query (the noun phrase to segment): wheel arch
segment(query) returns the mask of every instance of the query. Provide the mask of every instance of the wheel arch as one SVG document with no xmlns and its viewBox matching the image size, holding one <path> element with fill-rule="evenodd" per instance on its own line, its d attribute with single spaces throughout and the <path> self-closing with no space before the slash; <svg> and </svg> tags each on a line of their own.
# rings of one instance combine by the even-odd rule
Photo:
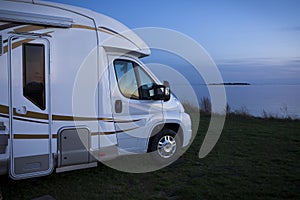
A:
<svg viewBox="0 0 300 200">
<path fill-rule="evenodd" d="M 174 133 L 175 131 L 177 136 L 178 134 L 180 141 L 180 146 L 182 146 L 183 138 L 183 132 L 182 128 L 179 123 L 173 122 L 168 122 L 170 123 L 159 124 L 154 127 L 151 132 L 151 134 L 148 140 L 147 148 L 147 152 L 150 152 L 150 146 L 156 134 L 165 129 L 169 129 L 174 131 Z"/>
</svg>

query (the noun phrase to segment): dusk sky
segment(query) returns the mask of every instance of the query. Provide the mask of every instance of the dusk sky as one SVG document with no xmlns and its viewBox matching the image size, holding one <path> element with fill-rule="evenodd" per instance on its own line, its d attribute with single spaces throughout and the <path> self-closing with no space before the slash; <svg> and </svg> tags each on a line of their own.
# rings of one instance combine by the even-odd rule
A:
<svg viewBox="0 0 300 200">
<path fill-rule="evenodd" d="M 132 0 L 128 1 L 114 0 L 103 0 L 99 1 L 95 0 L 86 1 L 80 0 L 50 0 L 52 1 L 84 7 L 109 16 L 121 22 L 130 28 L 155 27 L 162 27 L 178 31 L 192 38 L 205 48 L 216 63 L 222 74 L 224 81 L 236 82 L 234 81 L 250 82 L 256 84 L 300 84 L 300 1 L 296 0 L 262 0 L 243 1 L 235 0 L 221 1 L 214 0 L 210 1 L 188 0 L 190 1 L 176 0 L 168 0 L 160 1 L 156 0 L 148 1 Z"/>
</svg>

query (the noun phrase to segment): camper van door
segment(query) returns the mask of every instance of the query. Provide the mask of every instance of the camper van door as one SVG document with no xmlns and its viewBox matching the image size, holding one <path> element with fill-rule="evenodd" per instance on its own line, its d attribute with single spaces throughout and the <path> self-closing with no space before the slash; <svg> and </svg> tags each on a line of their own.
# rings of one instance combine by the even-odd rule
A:
<svg viewBox="0 0 300 200">
<path fill-rule="evenodd" d="M 27 35 L 13 35 L 9 38 L 8 45 L 8 53 L 9 91 L 10 101 L 9 105 L 10 109 L 10 141 L 11 143 L 10 176 L 15 179 L 19 179 L 50 174 L 53 168 L 52 164 L 51 143 L 52 138 L 51 131 L 50 92 L 49 88 L 50 82 L 49 76 L 50 50 L 50 44 L 48 38 L 35 35 L 25 34 Z"/>
<path fill-rule="evenodd" d="M 149 137 L 153 128 L 159 124 L 163 124 L 163 117 L 162 100 L 155 100 L 152 98 L 154 94 L 153 85 L 155 85 L 155 78 L 147 72 L 147 69 L 136 59 L 124 56 L 109 56 L 110 65 L 110 74 L 112 98 L 113 116 L 114 118 L 116 131 L 117 135 L 118 145 L 120 153 L 137 153 L 146 152 Z"/>
</svg>

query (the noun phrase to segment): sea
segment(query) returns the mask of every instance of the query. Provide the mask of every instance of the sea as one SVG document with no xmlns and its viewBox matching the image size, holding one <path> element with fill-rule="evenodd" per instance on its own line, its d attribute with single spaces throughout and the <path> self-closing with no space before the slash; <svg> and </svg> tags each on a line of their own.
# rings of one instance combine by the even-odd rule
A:
<svg viewBox="0 0 300 200">
<path fill-rule="evenodd" d="M 258 85 L 252 84 L 250 85 L 228 85 L 224 86 L 226 94 L 227 102 L 232 112 L 239 111 L 245 111 L 251 115 L 259 117 L 263 117 L 267 115 L 280 118 L 287 118 L 300 119 L 300 85 L 287 85 L 265 84 L 267 85 L 260 84 Z M 180 97 L 179 99 L 185 102 L 187 101 L 191 101 L 190 95 L 186 95 L 186 91 L 190 90 L 187 86 L 181 85 L 175 85 L 173 89 L 176 95 Z M 207 86 L 203 85 L 191 85 L 197 97 L 199 103 L 204 96 L 210 98 L 208 91 Z M 223 87 L 221 86 L 213 86 L 216 87 Z"/>
<path fill-rule="evenodd" d="M 238 109 L 244 107 L 248 109 L 250 114 L 257 116 L 261 116 L 265 113 L 270 114 L 273 116 L 283 117 L 300 118 L 300 85 L 249 85 L 247 86 L 225 86 L 226 93 L 227 99 L 228 104 L 232 107 L 233 110 Z"/>
<path fill-rule="evenodd" d="M 248 83 L 251 85 L 216 85 L 210 86 L 206 85 L 204 80 L 197 73 L 192 67 L 186 67 L 178 68 L 177 71 L 170 67 L 166 67 L 159 65 L 147 65 L 156 76 L 161 80 L 168 80 L 170 83 L 171 89 L 181 102 L 186 102 L 199 105 L 203 97 L 211 98 L 207 87 L 224 87 L 228 105 L 229 105 L 231 111 L 234 112 L 240 110 L 246 111 L 251 115 L 259 117 L 263 117 L 266 115 L 282 118 L 287 118 L 287 117 L 300 119 L 300 85 L 298 80 L 296 84 L 280 84 L 275 80 L 271 83 L 263 84 L 263 80 L 258 80 L 259 84 L 255 82 L 255 80 L 246 79 L 240 83 Z M 229 83 L 231 81 L 225 80 Z M 223 111 L 224 113 L 224 107 L 222 107 Z"/>
</svg>

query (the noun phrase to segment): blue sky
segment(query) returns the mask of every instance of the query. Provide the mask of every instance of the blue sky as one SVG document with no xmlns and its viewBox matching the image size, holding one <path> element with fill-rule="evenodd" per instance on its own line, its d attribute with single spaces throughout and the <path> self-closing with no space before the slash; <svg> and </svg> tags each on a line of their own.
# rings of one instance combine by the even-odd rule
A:
<svg viewBox="0 0 300 200">
<path fill-rule="evenodd" d="M 250 82 L 256 84 L 300 84 L 300 1 L 296 0 L 254 0 L 250 1 L 230 0 L 225 1 L 219 0 L 204 1 L 196 0 L 191 0 L 187 1 L 181 0 L 166 0 L 162 1 L 156 0 L 148 1 L 132 0 L 128 1 L 114 0 L 92 0 L 88 1 L 80 0 L 50 0 L 52 1 L 84 7 L 109 16 L 123 23 L 130 28 L 153 27 L 160 27 L 172 29 L 187 35 L 195 40 L 204 47 L 214 60 L 219 68 L 225 81 L 239 81 Z"/>
</svg>

